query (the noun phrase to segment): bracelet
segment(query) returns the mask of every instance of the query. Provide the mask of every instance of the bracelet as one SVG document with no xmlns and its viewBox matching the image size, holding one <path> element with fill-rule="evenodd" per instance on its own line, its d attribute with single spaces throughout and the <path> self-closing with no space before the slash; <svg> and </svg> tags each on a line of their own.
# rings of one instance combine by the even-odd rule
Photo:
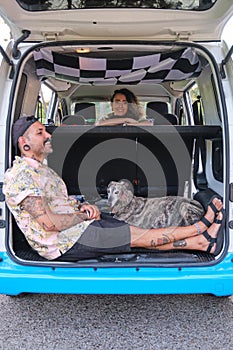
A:
<svg viewBox="0 0 233 350">
<path fill-rule="evenodd" d="M 199 224 L 198 223 L 194 223 L 195 227 L 197 228 L 198 234 L 199 236 L 201 234 L 201 230 Z"/>
</svg>

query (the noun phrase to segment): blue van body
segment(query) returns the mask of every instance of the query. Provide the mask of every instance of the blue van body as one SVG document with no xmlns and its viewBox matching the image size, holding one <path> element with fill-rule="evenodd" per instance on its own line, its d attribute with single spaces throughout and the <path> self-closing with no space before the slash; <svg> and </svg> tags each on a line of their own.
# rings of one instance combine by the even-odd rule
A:
<svg viewBox="0 0 233 350">
<path fill-rule="evenodd" d="M 79 294 L 210 294 L 218 296 L 228 296 L 233 294 L 233 254 L 227 254 L 222 262 L 216 266 L 196 267 L 178 267 L 163 268 L 143 267 L 121 268 L 115 267 L 111 268 L 99 267 L 98 268 L 92 267 L 76 268 L 70 267 L 58 267 L 54 268 L 48 267 L 43 267 L 27 266 L 14 263 L 6 254 L 1 254 L 1 263 L 0 276 L 1 280 L 0 289 L 0 294 L 17 295 L 23 293 L 44 293 Z"/>
</svg>

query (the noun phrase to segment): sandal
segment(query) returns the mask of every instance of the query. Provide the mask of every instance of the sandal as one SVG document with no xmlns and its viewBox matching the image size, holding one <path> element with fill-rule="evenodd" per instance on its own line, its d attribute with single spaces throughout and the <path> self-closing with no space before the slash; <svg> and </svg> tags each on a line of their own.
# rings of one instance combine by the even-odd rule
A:
<svg viewBox="0 0 233 350">
<path fill-rule="evenodd" d="M 221 199 L 217 196 L 213 196 L 210 200 L 207 205 L 207 208 L 209 205 L 215 214 L 216 215 L 219 211 L 213 203 L 213 201 L 212 203 L 213 199 L 218 198 L 216 199 Z"/>
<path fill-rule="evenodd" d="M 194 199 L 198 201 L 203 207 L 205 210 L 206 212 L 208 208 L 208 207 L 214 198 L 219 198 L 217 199 L 223 200 L 223 199 L 219 194 L 214 191 L 210 189 L 205 189 L 207 190 L 202 190 L 198 192 L 194 195 Z M 214 209 L 213 210 L 214 212 Z"/>
<path fill-rule="evenodd" d="M 212 224 L 209 220 L 204 217 L 203 216 L 200 220 L 203 224 L 209 228 Z"/>
<path fill-rule="evenodd" d="M 224 230 L 225 224 L 224 226 L 225 220 L 225 213 L 223 209 L 222 212 L 222 218 L 223 219 L 219 220 L 216 218 L 215 217 L 216 223 L 222 224 L 221 225 L 218 232 L 217 237 L 216 248 L 213 254 L 215 256 L 219 255 L 222 249 L 224 237 Z"/>
<path fill-rule="evenodd" d="M 219 218 L 218 220 L 216 215 L 213 222 L 217 224 L 222 224 L 223 220 L 223 218 L 219 220 Z"/>
<path fill-rule="evenodd" d="M 218 199 L 220 198 L 215 195 L 213 196 L 212 196 L 207 205 L 207 209 L 209 205 L 210 207 L 213 211 L 215 215 L 213 222 L 211 222 L 207 219 L 206 218 L 205 216 L 200 219 L 201 222 L 209 228 L 212 224 L 214 222 L 220 224 L 222 223 L 222 220 L 218 220 L 216 217 L 216 216 L 219 211 L 213 203 L 214 202 L 212 202 L 214 198 L 218 198 Z"/>
<path fill-rule="evenodd" d="M 217 244 L 217 237 L 215 238 L 209 235 L 207 231 L 205 231 L 202 233 L 207 240 L 209 243 L 210 241 L 210 243 L 206 251 L 207 253 L 211 253 L 210 252 L 212 248 L 215 243 Z"/>
<path fill-rule="evenodd" d="M 222 213 L 222 219 L 218 220 L 220 219 L 215 218 L 214 222 L 221 225 L 217 234 L 217 237 L 213 238 L 215 237 L 210 236 L 208 232 L 206 231 L 205 231 L 202 233 L 209 243 L 209 245 L 206 251 L 209 254 L 214 244 L 216 243 L 216 247 L 214 252 L 212 254 L 215 256 L 217 256 L 220 252 L 222 248 L 223 244 L 223 231 L 224 225 L 222 225 L 223 222 L 225 217 L 224 214 L 223 210 Z"/>
</svg>

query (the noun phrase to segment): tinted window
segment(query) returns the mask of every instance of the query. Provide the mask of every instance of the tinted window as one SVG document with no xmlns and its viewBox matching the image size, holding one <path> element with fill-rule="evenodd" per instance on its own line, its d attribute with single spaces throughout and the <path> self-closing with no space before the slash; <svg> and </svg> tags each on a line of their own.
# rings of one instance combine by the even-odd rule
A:
<svg viewBox="0 0 233 350">
<path fill-rule="evenodd" d="M 198 11 L 207 10 L 213 6 L 218 0 L 182 0 L 184 1 L 176 0 L 140 0 L 142 1 L 134 0 L 69 0 L 52 1 L 48 0 L 16 0 L 23 9 L 30 11 L 62 10 L 82 9 L 89 8 L 138 8 L 161 9 L 167 9 L 190 10 L 196 10 Z"/>
</svg>

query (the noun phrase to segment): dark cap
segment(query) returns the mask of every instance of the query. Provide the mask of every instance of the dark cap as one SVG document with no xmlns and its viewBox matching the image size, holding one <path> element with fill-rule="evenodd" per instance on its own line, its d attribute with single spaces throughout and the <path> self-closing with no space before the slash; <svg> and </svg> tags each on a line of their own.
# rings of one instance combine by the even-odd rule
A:
<svg viewBox="0 0 233 350">
<path fill-rule="evenodd" d="M 39 120 L 33 116 L 26 116 L 18 119 L 13 125 L 12 130 L 12 134 L 13 144 L 16 148 L 17 146 L 18 140 L 20 136 L 24 136 L 23 135 L 30 126 L 37 121 Z"/>
</svg>

